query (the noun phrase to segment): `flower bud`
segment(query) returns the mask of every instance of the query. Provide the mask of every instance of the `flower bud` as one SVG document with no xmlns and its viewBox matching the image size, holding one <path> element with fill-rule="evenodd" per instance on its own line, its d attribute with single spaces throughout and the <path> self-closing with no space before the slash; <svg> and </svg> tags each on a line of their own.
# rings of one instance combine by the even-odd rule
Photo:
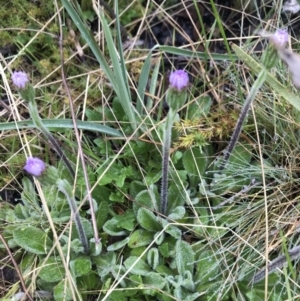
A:
<svg viewBox="0 0 300 301">
<path fill-rule="evenodd" d="M 35 90 L 33 86 L 29 83 L 29 79 L 26 73 L 22 71 L 14 71 L 11 77 L 13 83 L 18 89 L 19 93 L 21 96 L 25 101 L 30 102 L 34 101 L 35 95 Z"/>
<path fill-rule="evenodd" d="M 173 72 L 172 71 L 169 78 L 170 86 L 167 92 L 166 99 L 170 109 L 175 113 L 183 106 L 185 102 L 187 97 L 187 93 L 186 88 L 188 87 L 189 83 L 189 78 L 187 73 L 183 70 L 177 70 Z"/>
</svg>

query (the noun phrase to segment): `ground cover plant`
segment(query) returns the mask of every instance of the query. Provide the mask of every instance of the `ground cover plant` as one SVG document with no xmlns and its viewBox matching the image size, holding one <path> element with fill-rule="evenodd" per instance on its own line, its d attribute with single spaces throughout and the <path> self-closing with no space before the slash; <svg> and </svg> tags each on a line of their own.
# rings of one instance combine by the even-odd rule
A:
<svg viewBox="0 0 300 301">
<path fill-rule="evenodd" d="M 1 85 L 0 121 L 1 145 L 0 257 L 1 267 L 0 300 L 150 300 L 209 301 L 216 300 L 297 300 L 300 294 L 299 281 L 299 140 L 300 130 L 299 61 L 297 35 L 297 2 L 267 1 L 66 1 L 44 1 L 14 0 L 0 12 L 2 26 L 0 63 Z"/>
</svg>

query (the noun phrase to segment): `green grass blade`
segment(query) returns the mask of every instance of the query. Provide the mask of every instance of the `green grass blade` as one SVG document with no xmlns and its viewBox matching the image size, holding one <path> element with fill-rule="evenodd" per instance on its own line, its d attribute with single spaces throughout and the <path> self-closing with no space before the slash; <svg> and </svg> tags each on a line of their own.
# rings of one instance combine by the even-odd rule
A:
<svg viewBox="0 0 300 301">
<path fill-rule="evenodd" d="M 143 102 L 145 97 L 145 93 L 148 81 L 151 68 L 152 49 L 149 53 L 143 65 L 139 79 L 138 86 L 138 96 L 136 108 L 140 115 L 143 111 Z"/>
<path fill-rule="evenodd" d="M 277 93 L 292 105 L 298 110 L 300 110 L 300 97 L 299 97 L 293 93 L 292 93 L 283 85 L 276 79 L 274 77 L 270 72 L 267 72 L 267 75 L 266 82 L 272 90 L 273 90 Z M 256 76 L 259 74 L 264 67 L 253 58 L 244 51 L 241 48 L 234 44 L 232 44 L 232 48 L 234 51 L 239 57 L 251 70 L 254 74 Z"/>
<path fill-rule="evenodd" d="M 128 118 L 131 123 L 132 128 L 135 130 L 137 126 L 136 114 L 133 106 L 128 84 L 126 68 L 124 58 L 120 58 L 124 55 L 121 48 L 119 55 L 115 47 L 111 32 L 109 28 L 108 24 L 103 13 L 100 10 L 99 15 L 102 23 L 103 29 L 105 36 L 110 57 L 112 62 L 114 73 L 117 85 L 115 88 L 115 92 L 117 93 L 118 100 L 119 100 Z"/>
<path fill-rule="evenodd" d="M 233 54 L 232 55 L 224 54 L 215 54 L 213 53 L 209 54 L 204 52 L 200 52 L 184 49 L 179 48 L 172 46 L 156 46 L 151 50 L 158 47 L 160 50 L 170 54 L 172 54 L 180 56 L 184 56 L 193 58 L 197 58 L 205 61 L 211 59 L 218 61 L 222 61 L 227 60 L 233 61 L 238 59 L 238 56 Z"/>
<path fill-rule="evenodd" d="M 137 128 L 137 122 L 136 115 L 133 108 L 130 94 L 127 80 L 124 78 L 120 60 L 113 41 L 112 35 L 107 22 L 104 16 L 103 12 L 100 11 L 99 14 L 102 24 L 109 52 L 113 67 L 113 72 L 111 69 L 104 56 L 101 52 L 98 45 L 88 29 L 79 16 L 74 8 L 68 0 L 62 0 L 62 3 L 83 37 L 91 49 L 106 75 L 112 86 L 121 104 L 131 123 L 133 129 Z M 123 61 L 123 70 L 125 67 Z"/>
<path fill-rule="evenodd" d="M 91 131 L 98 132 L 112 136 L 119 137 L 123 137 L 122 133 L 118 131 L 107 126 L 101 125 L 93 122 L 81 121 L 77 120 L 77 125 L 78 129 Z M 48 130 L 55 129 L 74 129 L 73 121 L 68 119 L 43 119 L 43 124 Z M 36 128 L 33 121 L 17 121 L 19 122 L 14 122 L 0 123 L 0 131 L 13 130 L 21 129 L 20 130 Z"/>
</svg>

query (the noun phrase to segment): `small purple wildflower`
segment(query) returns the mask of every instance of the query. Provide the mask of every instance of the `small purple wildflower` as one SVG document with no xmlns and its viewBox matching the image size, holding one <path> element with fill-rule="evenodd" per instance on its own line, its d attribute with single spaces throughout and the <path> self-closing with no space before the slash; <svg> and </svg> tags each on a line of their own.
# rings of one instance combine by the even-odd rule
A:
<svg viewBox="0 0 300 301">
<path fill-rule="evenodd" d="M 25 72 L 21 71 L 14 71 L 11 77 L 13 83 L 17 88 L 24 89 L 29 80 L 27 74 Z"/>
<path fill-rule="evenodd" d="M 25 170 L 30 174 L 33 176 L 37 177 L 41 176 L 44 171 L 46 167 L 46 165 L 41 159 L 34 157 L 28 157 L 26 163 L 25 167 L 24 165 L 24 170 Z"/>
<path fill-rule="evenodd" d="M 282 48 L 288 43 L 289 37 L 288 32 L 286 30 L 282 29 L 278 29 L 271 37 L 270 39 L 276 47 Z"/>
<path fill-rule="evenodd" d="M 186 72 L 183 70 L 177 70 L 170 73 L 169 81 L 171 88 L 175 89 L 178 91 L 180 91 L 189 86 L 189 78 L 187 72 Z"/>
</svg>

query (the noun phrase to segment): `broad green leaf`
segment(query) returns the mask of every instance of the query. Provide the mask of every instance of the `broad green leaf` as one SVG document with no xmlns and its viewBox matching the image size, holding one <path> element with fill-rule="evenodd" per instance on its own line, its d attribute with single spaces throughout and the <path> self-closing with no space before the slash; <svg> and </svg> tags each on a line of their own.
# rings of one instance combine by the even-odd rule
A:
<svg viewBox="0 0 300 301">
<path fill-rule="evenodd" d="M 248 144 L 240 144 L 236 145 L 227 163 L 233 165 L 234 172 L 236 172 L 236 170 L 234 167 L 238 167 L 241 168 L 248 165 L 252 157 L 252 151 L 251 153 L 252 147 L 252 146 Z"/>
<path fill-rule="evenodd" d="M 51 240 L 48 236 L 48 233 L 38 228 L 36 228 L 31 226 L 27 226 L 29 227 L 21 228 L 22 227 L 16 228 L 13 232 L 13 237 L 15 242 L 21 247 L 27 251 L 36 254 L 45 254 L 49 251 L 52 246 L 53 245 Z"/>
<path fill-rule="evenodd" d="M 186 119 L 190 119 L 191 120 L 200 118 L 207 115 L 210 111 L 211 105 L 212 105 L 212 101 L 210 97 L 208 96 L 201 96 L 187 107 L 187 114 Z"/>
<path fill-rule="evenodd" d="M 183 164 L 185 169 L 188 173 L 190 180 L 191 184 L 190 182 L 191 187 L 195 187 L 198 185 L 200 176 L 204 176 L 207 166 L 208 162 L 207 155 L 199 148 L 195 147 L 185 151 L 183 157 Z"/>
<path fill-rule="evenodd" d="M 194 253 L 192 249 L 191 245 L 184 241 L 180 240 L 178 240 L 175 246 L 175 260 L 177 268 L 178 271 L 180 275 L 184 276 L 185 272 L 186 271 L 190 271 L 192 274 L 194 265 L 193 266 L 194 258 Z"/>
<path fill-rule="evenodd" d="M 143 246 L 149 245 L 153 240 L 153 233 L 143 229 L 138 229 L 131 234 L 129 239 L 128 246 L 130 248 L 137 248 Z"/>
<path fill-rule="evenodd" d="M 130 269 L 130 273 L 137 275 L 139 275 L 146 276 L 150 271 L 151 273 L 151 268 L 140 258 L 136 256 L 130 256 L 129 258 L 125 260 L 124 265 L 128 271 L 128 269 Z"/>
<path fill-rule="evenodd" d="M 140 226 L 149 231 L 157 232 L 158 231 L 162 230 L 162 226 L 159 222 L 157 217 L 149 210 L 145 208 L 140 208 L 138 211 L 137 216 L 137 220 L 140 225 Z"/>
<path fill-rule="evenodd" d="M 98 209 L 96 213 L 97 228 L 99 232 L 102 228 L 107 219 L 109 211 L 109 207 L 107 202 L 106 201 L 102 201 L 99 205 Z"/>
<path fill-rule="evenodd" d="M 79 277 L 85 275 L 86 275 L 91 272 L 91 262 L 89 257 L 85 256 L 80 256 L 75 259 L 70 261 L 70 267 L 72 272 L 75 277 Z"/>
<path fill-rule="evenodd" d="M 26 177 L 25 176 L 22 180 L 23 191 L 21 195 L 22 201 L 24 206 L 25 205 L 27 207 L 35 207 L 40 209 L 40 206 L 37 199 L 37 196 L 33 182 L 28 178 Z"/>
<path fill-rule="evenodd" d="M 152 267 L 153 270 L 157 270 L 156 269 L 159 263 L 159 252 L 157 248 L 152 248 L 148 251 L 147 256 L 147 260 L 148 264 Z"/>
<path fill-rule="evenodd" d="M 176 239 L 181 239 L 181 236 L 182 234 L 180 229 L 174 225 L 170 225 L 167 220 L 164 220 L 163 218 L 162 223 L 164 228 L 167 224 L 168 226 L 167 228 L 166 226 L 165 232 L 169 234 Z"/>
<path fill-rule="evenodd" d="M 116 264 L 116 253 L 114 252 L 109 252 L 105 254 L 101 254 L 101 256 L 94 257 L 92 260 L 93 260 L 93 264 L 96 264 L 98 274 L 100 277 L 104 277 L 111 272 L 112 267 Z"/>
<path fill-rule="evenodd" d="M 228 193 L 237 192 L 241 191 L 245 185 L 249 185 L 251 180 L 246 176 L 248 175 L 236 176 L 229 176 L 225 174 L 214 174 L 214 178 L 211 184 L 210 185 L 210 191 L 215 194 L 218 195 L 223 195 Z"/>
<path fill-rule="evenodd" d="M 64 277 L 65 276 L 65 272 L 64 267 L 62 263 L 57 261 L 54 257 L 49 257 L 47 261 L 46 262 L 42 262 L 41 269 L 39 275 L 40 279 L 41 278 L 46 282 L 57 282 L 61 281 Z"/>
<path fill-rule="evenodd" d="M 143 279 L 143 283 L 146 288 L 148 287 L 151 289 L 143 291 L 147 294 L 152 295 L 156 293 L 158 289 L 159 290 L 162 290 L 166 284 L 167 282 L 165 278 L 164 278 L 160 275 L 157 273 L 151 272 L 144 276 Z"/>
<path fill-rule="evenodd" d="M 53 293 L 55 301 L 72 301 L 73 299 L 71 291 L 68 284 L 66 280 L 62 280 L 61 282 L 54 287 Z"/>
<path fill-rule="evenodd" d="M 114 236 L 122 236 L 127 234 L 127 232 L 118 225 L 118 221 L 117 220 L 113 218 L 114 219 L 109 220 L 104 224 L 103 229 L 107 234 Z"/>
<path fill-rule="evenodd" d="M 90 221 L 86 219 L 81 217 L 81 219 L 80 217 L 83 227 L 84 231 L 88 239 L 93 237 L 93 231 L 92 226 Z M 76 228 L 75 222 L 74 225 L 72 227 L 72 240 L 78 238 L 79 238 L 77 230 L 75 230 Z"/>
<path fill-rule="evenodd" d="M 175 208 L 170 212 L 172 213 L 168 215 L 169 219 L 174 220 L 178 220 L 183 218 L 185 214 L 185 212 L 186 212 L 184 207 L 183 206 L 179 206 Z"/>
<path fill-rule="evenodd" d="M 150 188 L 153 187 L 153 189 L 145 190 L 142 191 L 137 194 L 135 198 L 135 202 L 133 204 L 133 210 L 136 215 L 137 213 L 139 208 L 144 207 L 148 208 L 151 210 L 157 210 L 158 208 L 158 203 L 159 195 L 157 189 L 158 188 L 154 185 L 152 186 L 150 186 Z"/>
<path fill-rule="evenodd" d="M 216 258 L 214 254 L 211 250 L 204 250 L 200 252 L 197 252 L 197 258 L 196 269 L 195 278 L 194 276 L 195 283 L 199 283 L 198 287 L 200 288 L 201 287 L 200 283 L 204 284 L 205 283 L 211 281 L 211 279 L 213 279 L 218 275 L 219 271 L 219 263 Z"/>
<path fill-rule="evenodd" d="M 107 251 L 113 251 L 118 250 L 124 247 L 129 241 L 129 237 L 126 237 L 124 240 L 116 242 L 112 244 L 107 247 Z"/>
</svg>

